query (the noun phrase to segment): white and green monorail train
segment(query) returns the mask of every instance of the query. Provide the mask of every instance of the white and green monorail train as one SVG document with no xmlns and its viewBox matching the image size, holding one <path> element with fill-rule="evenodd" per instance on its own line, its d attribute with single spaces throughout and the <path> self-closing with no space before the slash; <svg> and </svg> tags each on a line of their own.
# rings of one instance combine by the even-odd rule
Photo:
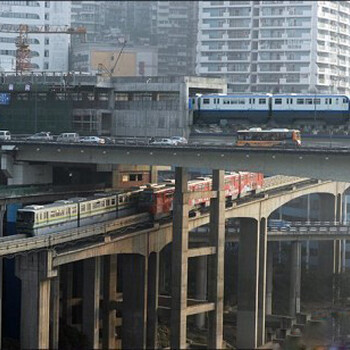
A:
<svg viewBox="0 0 350 350">
<path fill-rule="evenodd" d="M 132 191 L 108 194 L 102 193 L 96 194 L 91 197 L 81 197 L 71 198 L 67 200 L 61 200 L 45 205 L 30 205 L 18 210 L 16 224 L 18 233 L 23 233 L 33 235 L 39 235 L 60 232 L 69 229 L 114 219 L 124 216 L 130 215 L 136 213 L 138 197 L 142 187 L 140 187 Z"/>
</svg>

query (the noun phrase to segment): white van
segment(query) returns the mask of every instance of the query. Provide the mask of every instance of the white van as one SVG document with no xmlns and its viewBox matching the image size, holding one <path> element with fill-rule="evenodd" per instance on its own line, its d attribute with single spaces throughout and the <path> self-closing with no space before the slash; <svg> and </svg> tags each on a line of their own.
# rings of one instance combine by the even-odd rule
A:
<svg viewBox="0 0 350 350">
<path fill-rule="evenodd" d="M 61 133 L 57 138 L 57 142 L 79 142 L 80 138 L 79 134 L 77 133 Z"/>
<path fill-rule="evenodd" d="M 0 141 L 4 141 L 2 140 L 6 141 L 11 140 L 11 135 L 9 131 L 7 130 L 0 130 Z"/>
</svg>

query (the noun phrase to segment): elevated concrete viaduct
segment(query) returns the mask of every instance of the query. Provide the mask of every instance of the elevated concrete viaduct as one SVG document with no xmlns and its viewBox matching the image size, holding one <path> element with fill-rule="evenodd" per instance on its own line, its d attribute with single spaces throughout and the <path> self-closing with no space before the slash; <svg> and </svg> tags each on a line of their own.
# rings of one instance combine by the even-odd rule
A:
<svg viewBox="0 0 350 350">
<path fill-rule="evenodd" d="M 115 323 L 116 287 L 114 282 L 116 271 L 115 255 L 123 255 L 123 321 L 122 346 L 128 348 L 151 348 L 156 346 L 156 317 L 158 305 L 159 253 L 168 243 L 173 242 L 171 342 L 172 349 L 186 347 L 187 316 L 208 313 L 208 347 L 222 347 L 223 285 L 223 255 L 225 219 L 232 217 L 241 219 L 239 259 L 239 271 L 237 348 L 254 348 L 265 343 L 265 315 L 271 312 L 271 284 L 271 275 L 268 271 L 267 230 L 267 218 L 275 209 L 293 199 L 312 193 L 324 193 L 321 210 L 328 222 L 341 219 L 340 197 L 349 184 L 330 182 L 317 182 L 299 187 L 295 186 L 293 191 L 257 198 L 250 203 L 241 203 L 225 209 L 222 188 L 223 171 L 213 171 L 214 188 L 211 194 L 211 212 L 198 217 L 188 218 L 188 200 L 190 195 L 186 187 L 186 168 L 176 168 L 176 194 L 174 210 L 174 223 L 119 237 L 105 232 L 103 241 L 86 243 L 82 246 L 57 248 L 53 246 L 48 251 L 17 258 L 17 271 L 29 293 L 36 302 L 23 300 L 23 316 L 30 310 L 35 316 L 41 332 L 32 331 L 31 323 L 23 321 L 21 330 L 22 348 L 45 348 L 52 337 L 52 348 L 56 348 L 58 323 L 57 296 L 53 284 L 64 266 L 73 262 L 84 260 L 84 276 L 90 280 L 84 282 L 83 313 L 90 323 L 81 325 L 88 338 L 89 347 L 98 349 L 99 308 L 101 276 L 98 267 L 104 258 L 103 317 L 103 345 L 112 348 L 114 340 L 108 319 Z M 209 277 L 206 291 L 202 291 L 203 299 L 189 301 L 187 295 L 188 258 L 208 258 L 207 264 Z M 290 315 L 300 312 L 300 241 L 293 245 L 291 277 L 295 282 L 290 292 Z M 207 245 L 190 245 L 189 231 L 195 228 L 210 223 L 210 235 Z M 334 262 L 339 254 L 332 241 L 324 247 L 325 261 L 324 269 L 330 273 L 339 268 Z M 49 311 L 50 290 L 56 299 L 52 301 L 53 311 Z M 53 312 L 51 323 L 47 322 Z"/>
<path fill-rule="evenodd" d="M 347 182 L 349 178 L 350 168 L 350 148 L 333 149 L 311 148 L 290 149 L 278 148 L 255 148 L 224 146 L 195 146 L 191 145 L 171 147 L 164 147 L 144 145 L 140 146 L 134 145 L 106 145 L 102 146 L 88 145 L 45 143 L 29 143 L 18 141 L 14 141 L 2 146 L 2 158 L 7 157 L 7 162 L 3 161 L 2 171 L 6 171 L 6 164 L 11 164 L 10 157 L 16 162 L 53 163 L 125 164 L 136 165 L 163 165 L 183 167 L 212 168 L 228 170 L 234 170 L 260 172 L 271 175 L 286 175 Z"/>
</svg>

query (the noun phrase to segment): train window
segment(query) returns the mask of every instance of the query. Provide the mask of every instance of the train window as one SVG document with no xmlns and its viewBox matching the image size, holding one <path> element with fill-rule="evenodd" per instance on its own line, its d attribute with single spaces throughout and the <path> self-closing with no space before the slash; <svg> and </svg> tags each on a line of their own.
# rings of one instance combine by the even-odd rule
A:
<svg viewBox="0 0 350 350">
<path fill-rule="evenodd" d="M 321 102 L 320 98 L 314 98 L 314 104 L 320 104 Z"/>
<path fill-rule="evenodd" d="M 340 99 L 336 98 L 335 103 L 338 104 L 339 104 L 339 100 Z"/>
<path fill-rule="evenodd" d="M 280 98 L 276 98 L 275 100 L 275 104 L 282 104 L 282 99 Z"/>
<path fill-rule="evenodd" d="M 245 100 L 244 99 L 240 99 L 239 102 L 239 104 L 245 104 Z"/>
<path fill-rule="evenodd" d="M 264 98 L 259 98 L 259 104 L 266 104 L 266 99 Z"/>
<path fill-rule="evenodd" d="M 83 205 L 85 204 L 81 205 L 81 210 L 84 211 L 85 211 L 85 205 Z"/>
<path fill-rule="evenodd" d="M 48 217 L 48 212 L 45 212 L 44 215 L 44 219 L 46 219 L 47 221 Z"/>
<path fill-rule="evenodd" d="M 119 203 L 123 203 L 123 197 L 119 197 Z"/>
<path fill-rule="evenodd" d="M 106 201 L 106 205 L 109 206 L 110 204 L 110 200 L 108 198 Z"/>
<path fill-rule="evenodd" d="M 345 98 L 343 98 L 343 103 L 346 104 L 347 104 L 347 99 Z"/>
<path fill-rule="evenodd" d="M 249 101 L 250 104 L 255 104 L 255 98 L 250 98 Z"/>
<path fill-rule="evenodd" d="M 210 103 L 210 99 L 206 98 L 204 99 L 203 100 L 203 104 L 209 104 Z"/>
<path fill-rule="evenodd" d="M 302 98 L 297 98 L 297 104 L 304 104 L 304 99 Z"/>
<path fill-rule="evenodd" d="M 332 98 L 326 98 L 325 100 L 325 104 L 332 104 Z"/>
<path fill-rule="evenodd" d="M 305 104 L 312 104 L 312 98 L 306 98 L 305 100 Z"/>
</svg>

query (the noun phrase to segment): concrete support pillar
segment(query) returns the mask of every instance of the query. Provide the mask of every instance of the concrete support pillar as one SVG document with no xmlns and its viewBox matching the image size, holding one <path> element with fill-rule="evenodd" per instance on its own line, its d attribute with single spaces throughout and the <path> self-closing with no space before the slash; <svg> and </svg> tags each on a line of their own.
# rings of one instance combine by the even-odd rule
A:
<svg viewBox="0 0 350 350">
<path fill-rule="evenodd" d="M 273 244 L 271 241 L 268 245 L 267 262 L 267 269 L 266 276 L 267 274 L 266 281 L 266 315 L 272 315 L 272 306 L 273 286 Z"/>
<path fill-rule="evenodd" d="M 291 243 L 291 252 L 290 275 L 290 284 L 289 307 L 289 312 L 290 316 L 294 316 L 300 312 L 300 306 L 301 284 L 301 242 L 295 241 Z"/>
<path fill-rule="evenodd" d="M 146 345 L 147 303 L 147 287 L 148 265 L 148 260 L 143 256 L 136 254 L 125 254 L 122 259 L 123 265 L 123 296 L 122 319 L 122 349 L 145 349 Z"/>
<path fill-rule="evenodd" d="M 306 245 L 305 260 L 305 267 L 307 271 L 309 270 L 310 260 L 310 241 L 306 241 Z M 307 197 L 307 214 L 306 219 L 307 223 L 310 223 L 311 209 L 311 201 L 310 194 L 308 194 Z"/>
<path fill-rule="evenodd" d="M 201 300 L 207 300 L 207 277 L 208 271 L 207 267 L 208 261 L 207 256 L 199 256 L 201 257 L 197 257 L 196 262 L 196 296 L 195 294 L 196 299 Z M 196 315 L 196 326 L 201 329 L 205 327 L 205 316 L 204 312 Z"/>
<path fill-rule="evenodd" d="M 72 309 L 73 287 L 73 263 L 71 263 L 62 266 L 62 277 L 63 281 L 62 286 L 62 319 L 64 324 L 67 325 L 71 326 L 72 324 Z"/>
<path fill-rule="evenodd" d="M 158 320 L 158 305 L 159 283 L 159 253 L 151 253 L 148 259 L 148 293 L 147 300 L 148 298 L 147 317 L 147 339 L 146 343 L 147 349 L 156 349 L 158 346 L 157 334 Z"/>
<path fill-rule="evenodd" d="M 258 298 L 258 344 L 261 345 L 265 343 L 265 327 L 266 305 L 266 271 L 267 249 L 267 221 L 264 217 L 260 220 L 259 235 L 259 263 Z"/>
<path fill-rule="evenodd" d="M 172 288 L 171 331 L 171 349 L 186 349 L 187 318 L 186 313 L 187 303 L 188 281 L 188 224 L 189 200 L 187 184 L 188 176 L 186 168 L 177 167 L 175 170 L 175 193 L 173 205 L 173 231 L 172 254 Z"/>
<path fill-rule="evenodd" d="M 83 263 L 83 308 L 82 317 L 82 331 L 87 338 L 87 344 L 90 349 L 99 349 L 99 324 L 100 302 L 100 285 L 101 263 L 101 258 L 97 257 L 84 260 Z"/>
<path fill-rule="evenodd" d="M 50 278 L 57 276 L 57 271 L 50 270 L 48 267 L 50 263 L 50 256 L 48 252 L 41 252 L 39 253 L 16 257 L 16 274 L 21 280 L 21 323 L 20 327 L 21 331 L 20 340 L 22 349 L 49 349 L 49 344 L 50 307 Z"/>
<path fill-rule="evenodd" d="M 262 224 L 255 219 L 243 218 L 241 221 L 241 228 L 239 242 L 239 263 L 238 302 L 237 325 L 237 348 L 246 349 L 256 348 L 261 345 L 265 334 L 264 326 L 265 322 L 265 314 L 261 311 L 265 309 L 266 283 L 259 274 L 266 274 L 266 254 L 260 251 L 266 247 L 266 243 L 261 244 L 267 238 L 266 233 L 260 236 L 259 232 L 261 227 L 266 227 L 266 222 Z"/>
<path fill-rule="evenodd" d="M 116 328 L 116 311 L 110 307 L 110 301 L 116 301 L 117 297 L 117 255 L 110 255 L 103 258 L 103 270 L 104 274 L 103 281 L 103 309 L 102 348 L 105 349 L 116 349 L 116 336 L 115 332 Z"/>
<path fill-rule="evenodd" d="M 224 288 L 224 258 L 225 236 L 225 202 L 224 179 L 224 170 L 213 170 L 212 190 L 217 192 L 216 198 L 211 198 L 210 205 L 210 235 L 209 237 L 210 245 L 216 248 L 216 254 L 210 255 L 208 259 L 209 260 L 208 269 L 209 281 L 210 281 L 208 289 L 208 301 L 215 303 L 215 311 L 209 312 L 208 327 L 208 349 L 218 349 L 222 348 L 223 334 L 223 310 Z"/>
<path fill-rule="evenodd" d="M 51 284 L 50 307 L 50 349 L 58 349 L 59 347 L 59 310 L 60 296 L 60 292 L 59 275 L 51 280 Z"/>
<path fill-rule="evenodd" d="M 3 258 L 0 258 L 0 350 L 2 347 L 2 312 L 3 292 L 3 280 L 4 276 L 3 271 L 4 271 L 3 266 Z M 6 209 L 6 205 L 0 205 L 0 237 L 4 236 L 3 235 L 4 217 L 4 216 Z"/>
</svg>

